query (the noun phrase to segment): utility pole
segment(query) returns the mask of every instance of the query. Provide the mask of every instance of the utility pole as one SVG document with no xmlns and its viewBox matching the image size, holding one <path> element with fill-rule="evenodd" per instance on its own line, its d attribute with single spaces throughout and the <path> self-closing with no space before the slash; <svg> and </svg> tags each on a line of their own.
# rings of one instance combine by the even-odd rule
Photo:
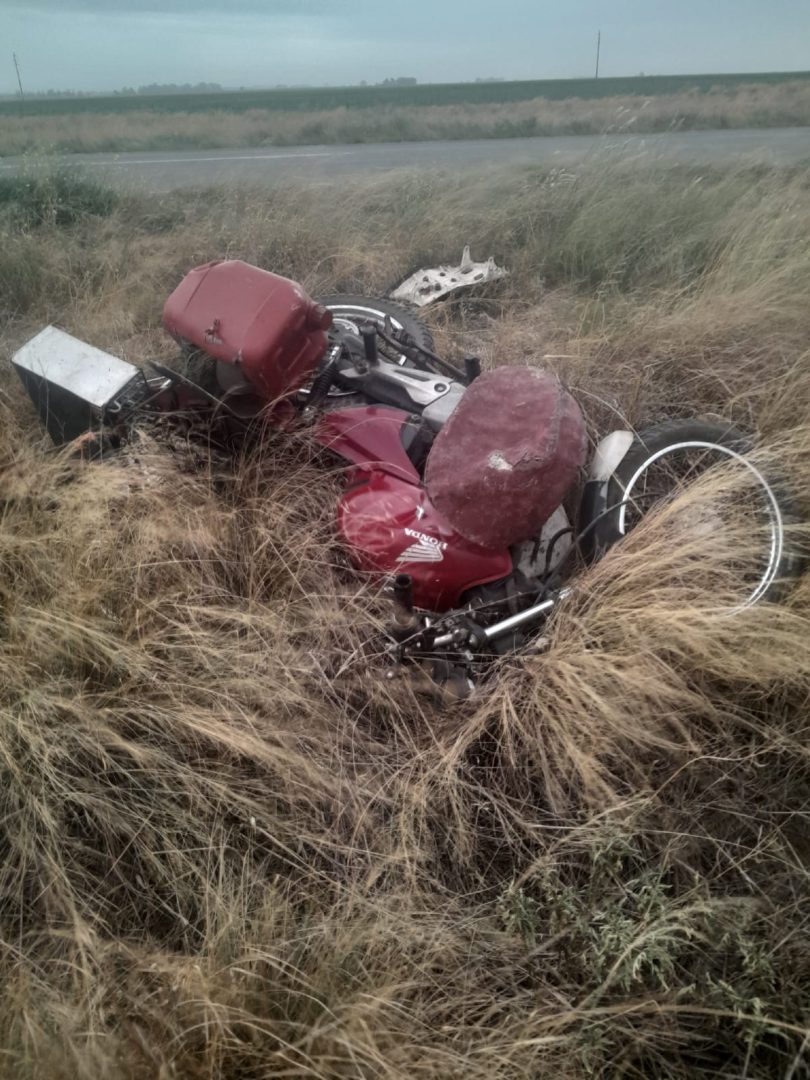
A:
<svg viewBox="0 0 810 1080">
<path fill-rule="evenodd" d="M 596 62 L 595 73 L 595 79 L 598 79 L 599 75 L 600 48 L 601 46 L 601 30 L 599 30 L 597 36 Z"/>
<path fill-rule="evenodd" d="M 17 57 L 16 52 L 13 52 L 13 60 L 17 76 L 18 83 L 19 87 L 20 96 L 21 100 L 24 98 L 24 94 L 21 79 L 18 61 Z"/>
</svg>

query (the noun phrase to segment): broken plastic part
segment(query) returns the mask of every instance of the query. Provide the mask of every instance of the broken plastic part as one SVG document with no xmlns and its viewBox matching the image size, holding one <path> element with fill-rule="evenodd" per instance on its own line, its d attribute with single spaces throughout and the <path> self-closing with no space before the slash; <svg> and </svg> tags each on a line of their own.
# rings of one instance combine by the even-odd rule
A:
<svg viewBox="0 0 810 1080">
<path fill-rule="evenodd" d="M 464 249 L 459 266 L 442 265 L 435 268 L 422 268 L 411 275 L 387 294 L 393 299 L 419 307 L 423 307 L 454 292 L 503 278 L 508 275 L 508 271 L 496 265 L 494 258 L 490 256 L 486 262 L 475 262 L 471 257 L 469 244 Z"/>
</svg>

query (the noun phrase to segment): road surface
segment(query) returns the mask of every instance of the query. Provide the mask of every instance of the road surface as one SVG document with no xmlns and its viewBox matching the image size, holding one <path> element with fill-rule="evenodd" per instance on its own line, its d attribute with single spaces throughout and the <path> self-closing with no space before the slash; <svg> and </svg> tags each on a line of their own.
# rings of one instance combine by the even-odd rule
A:
<svg viewBox="0 0 810 1080">
<path fill-rule="evenodd" d="M 115 186 L 158 193 L 181 187 L 217 184 L 263 186 L 292 179 L 320 182 L 334 182 L 367 175 L 377 176 L 394 170 L 440 168 L 459 174 L 472 167 L 525 163 L 569 167 L 607 149 L 647 160 L 694 165 L 762 162 L 777 165 L 793 165 L 810 161 L 810 127 L 796 128 L 679 132 L 652 135 L 535 137 L 519 139 L 391 143 L 234 150 L 63 155 L 58 161 L 85 167 Z M 0 175 L 20 168 L 21 158 L 0 158 Z"/>
</svg>

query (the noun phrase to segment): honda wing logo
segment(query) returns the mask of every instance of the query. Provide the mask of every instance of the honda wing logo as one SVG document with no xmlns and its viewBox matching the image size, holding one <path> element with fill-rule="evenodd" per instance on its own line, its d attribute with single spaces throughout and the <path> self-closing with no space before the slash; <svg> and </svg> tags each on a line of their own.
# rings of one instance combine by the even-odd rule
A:
<svg viewBox="0 0 810 1080">
<path fill-rule="evenodd" d="M 426 534 L 406 528 L 404 533 L 409 537 L 414 538 L 415 542 L 402 551 L 397 558 L 397 562 L 441 562 L 444 557 L 443 553 L 448 545 Z"/>
<path fill-rule="evenodd" d="M 423 541 L 419 541 L 406 548 L 397 558 L 397 562 L 439 562 L 443 560 L 443 555 L 442 551 L 438 546 L 429 544 Z"/>
</svg>

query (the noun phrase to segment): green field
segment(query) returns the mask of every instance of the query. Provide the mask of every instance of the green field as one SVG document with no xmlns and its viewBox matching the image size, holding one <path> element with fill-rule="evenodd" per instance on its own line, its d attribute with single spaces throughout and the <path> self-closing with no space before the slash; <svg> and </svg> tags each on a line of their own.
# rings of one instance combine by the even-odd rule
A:
<svg viewBox="0 0 810 1080">
<path fill-rule="evenodd" d="M 32 98 L 22 101 L 13 97 L 0 101 L 0 115 L 46 116 L 86 112 L 105 113 L 143 111 L 176 112 L 205 112 L 213 110 L 236 112 L 257 109 L 289 112 L 382 106 L 472 105 L 526 101 L 541 98 L 558 101 L 571 98 L 592 99 L 632 94 L 650 96 L 678 93 L 693 89 L 704 93 L 716 87 L 726 89 L 741 85 L 772 85 L 787 81 L 810 80 L 810 72 L 776 72 L 770 73 L 711 74 L 513 81 L 478 83 L 456 83 L 401 86 L 299 88 L 160 95 L 103 95 L 72 98 Z"/>
</svg>

